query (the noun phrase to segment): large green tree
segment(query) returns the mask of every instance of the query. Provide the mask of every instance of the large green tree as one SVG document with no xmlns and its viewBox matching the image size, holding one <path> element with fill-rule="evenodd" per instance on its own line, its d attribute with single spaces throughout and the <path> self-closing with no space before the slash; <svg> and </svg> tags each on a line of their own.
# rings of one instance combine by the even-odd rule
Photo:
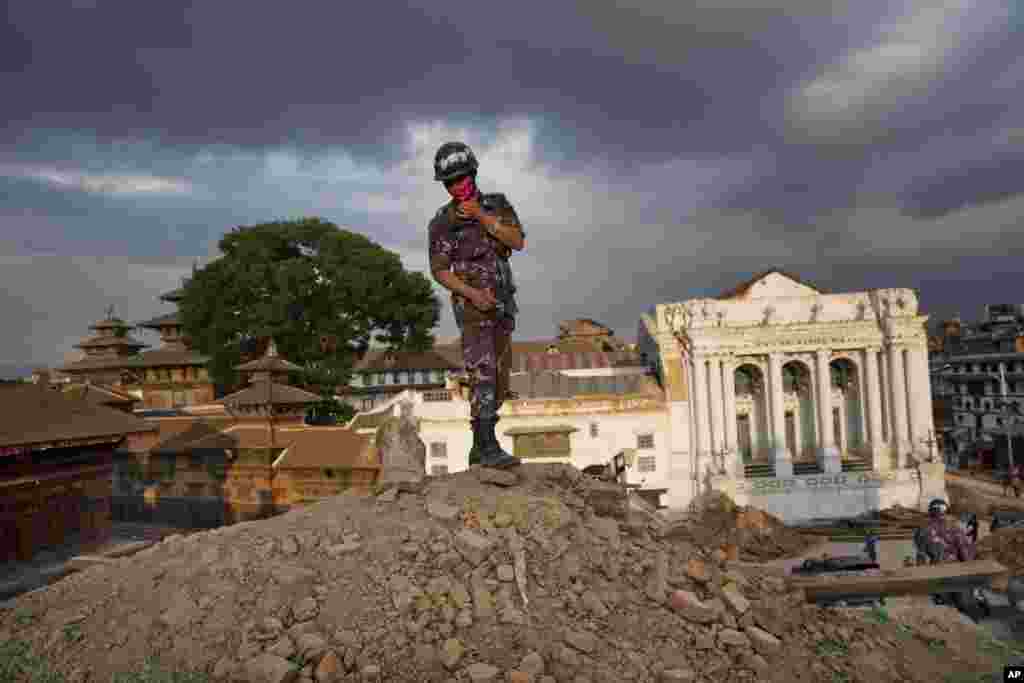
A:
<svg viewBox="0 0 1024 683">
<path fill-rule="evenodd" d="M 302 382 L 319 388 L 325 394 L 348 381 L 352 365 L 373 343 L 395 350 L 423 351 L 435 342 L 431 331 L 439 321 L 440 305 L 429 280 L 422 273 L 405 271 L 398 256 L 367 238 L 316 218 L 237 227 L 218 242 L 222 256 L 194 273 L 186 283 L 179 307 L 183 328 L 197 350 L 212 357 L 209 369 L 214 381 L 221 386 L 235 386 L 239 379 L 233 367 L 241 362 L 248 341 L 273 337 L 282 356 L 306 369 Z"/>
</svg>

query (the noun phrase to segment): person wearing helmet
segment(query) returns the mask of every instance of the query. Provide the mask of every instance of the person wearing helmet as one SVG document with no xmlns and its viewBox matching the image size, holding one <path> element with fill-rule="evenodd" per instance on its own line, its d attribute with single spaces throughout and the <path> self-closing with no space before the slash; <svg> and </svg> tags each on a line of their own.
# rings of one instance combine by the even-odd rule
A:
<svg viewBox="0 0 1024 683">
<path fill-rule="evenodd" d="M 464 366 L 471 388 L 471 421 L 473 436 L 470 463 L 503 468 L 520 464 L 520 460 L 502 449 L 495 435 L 499 409 L 509 394 L 509 372 L 506 361 L 518 308 L 514 297 L 515 289 L 509 264 L 510 253 L 524 249 L 525 233 L 513 207 L 503 194 L 482 194 L 476 186 L 478 163 L 471 149 L 462 142 L 449 142 L 439 147 L 434 160 L 434 179 L 444 184 L 452 200 L 438 210 L 428 226 L 428 247 L 431 273 L 435 280 L 452 293 L 452 309 L 461 337 Z"/>
</svg>

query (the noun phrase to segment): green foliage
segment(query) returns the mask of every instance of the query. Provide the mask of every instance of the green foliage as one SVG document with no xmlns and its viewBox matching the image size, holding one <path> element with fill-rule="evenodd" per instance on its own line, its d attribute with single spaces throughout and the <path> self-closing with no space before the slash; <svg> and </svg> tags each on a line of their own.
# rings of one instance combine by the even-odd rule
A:
<svg viewBox="0 0 1024 683">
<path fill-rule="evenodd" d="M 846 657 L 849 653 L 848 644 L 840 640 L 830 639 L 825 639 L 817 643 L 816 649 L 819 656 L 828 657 Z"/>
<path fill-rule="evenodd" d="M 325 396 L 319 403 L 313 404 L 307 412 L 306 422 L 315 425 L 330 425 L 345 424 L 355 416 L 356 410 L 347 403 L 342 403 L 332 396 Z"/>
<path fill-rule="evenodd" d="M 221 239 L 219 247 L 224 256 L 197 271 L 186 285 L 179 309 L 185 331 L 197 350 L 211 357 L 208 369 L 215 384 L 236 385 L 239 378 L 233 367 L 241 362 L 240 342 L 245 339 L 274 337 L 281 355 L 306 369 L 305 385 L 332 389 L 347 382 L 354 361 L 375 341 L 396 350 L 423 351 L 433 344 L 432 328 L 439 322 L 440 304 L 427 277 L 420 273 L 405 271 L 398 256 L 359 234 L 350 232 L 315 217 L 236 228 Z M 334 341 L 322 346 L 323 337 Z"/>
</svg>

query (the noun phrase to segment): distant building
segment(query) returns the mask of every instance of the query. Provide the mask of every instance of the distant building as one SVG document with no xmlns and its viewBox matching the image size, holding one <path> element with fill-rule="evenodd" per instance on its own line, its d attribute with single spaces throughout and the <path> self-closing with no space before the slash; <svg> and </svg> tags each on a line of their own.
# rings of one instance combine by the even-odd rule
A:
<svg viewBox="0 0 1024 683">
<path fill-rule="evenodd" d="M 176 312 L 139 323 L 135 326 L 159 330 L 162 344 L 157 350 L 141 351 L 146 346 L 129 335 L 130 326 L 108 309 L 106 318 L 89 327 L 97 333 L 75 345 L 86 353 L 85 358 L 64 365 L 58 371 L 72 378 L 73 382 L 101 385 L 136 396 L 145 409 L 167 409 L 211 402 L 214 398 L 214 388 L 206 368 L 208 357 L 192 351 Z M 175 303 L 181 300 L 181 289 L 160 296 L 164 302 Z"/>
</svg>

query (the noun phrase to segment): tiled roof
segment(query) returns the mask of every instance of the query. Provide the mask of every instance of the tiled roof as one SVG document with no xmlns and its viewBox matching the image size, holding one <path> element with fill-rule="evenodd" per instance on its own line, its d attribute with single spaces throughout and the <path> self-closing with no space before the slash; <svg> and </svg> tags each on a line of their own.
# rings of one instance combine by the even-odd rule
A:
<svg viewBox="0 0 1024 683">
<path fill-rule="evenodd" d="M 150 320 L 139 322 L 135 325 L 138 327 L 158 329 L 163 326 L 176 325 L 181 325 L 178 312 L 173 312 L 150 319 Z"/>
<path fill-rule="evenodd" d="M 123 319 L 114 317 L 116 318 L 107 318 L 90 325 L 89 328 L 94 330 L 111 329 L 127 329 L 131 327 Z"/>
<path fill-rule="evenodd" d="M 217 403 L 237 405 L 263 405 L 270 401 L 276 404 L 288 404 L 315 403 L 321 400 L 320 396 L 292 386 L 275 383 L 271 383 L 269 388 L 266 381 L 257 381 L 243 389 L 220 399 Z"/>
<path fill-rule="evenodd" d="M 261 371 L 265 372 L 282 373 L 298 372 L 303 371 L 301 367 L 282 358 L 278 357 L 264 357 L 236 366 L 235 369 L 240 371 L 251 372 Z"/>
<path fill-rule="evenodd" d="M 277 469 L 302 468 L 374 468 L 379 467 L 377 455 L 373 437 L 356 433 L 350 429 L 335 427 L 311 427 L 294 433 L 290 436 L 291 442 L 276 464 Z"/>
<path fill-rule="evenodd" d="M 218 433 L 234 424 L 234 420 L 230 418 L 158 418 L 149 420 L 158 426 L 160 431 L 158 444 L 150 450 L 155 453 L 175 454 L 189 452 L 192 443 Z"/>
<path fill-rule="evenodd" d="M 93 370 L 127 368 L 138 368 L 172 366 L 193 366 L 204 365 L 209 361 L 208 357 L 192 351 L 183 351 L 163 349 L 159 349 L 131 355 L 109 358 L 88 358 L 71 363 L 59 368 L 60 371 L 70 373 Z"/>
<path fill-rule="evenodd" d="M 75 345 L 75 348 L 85 349 L 88 348 L 121 347 L 137 349 L 149 346 L 127 335 L 122 337 L 114 336 L 95 336 L 84 340 Z"/>
<path fill-rule="evenodd" d="M 138 397 L 120 392 L 112 388 L 93 384 L 85 384 L 83 385 L 71 385 L 64 388 L 63 392 L 70 398 L 83 399 L 99 405 L 134 403 L 140 400 Z"/>
<path fill-rule="evenodd" d="M 366 353 L 354 366 L 354 372 L 365 372 L 399 370 L 436 370 L 455 369 L 460 361 L 455 361 L 451 356 L 455 349 L 445 349 L 445 353 L 436 349 L 423 352 L 401 352 L 371 351 Z M 389 355 L 394 357 L 394 361 L 388 360 Z"/>
<path fill-rule="evenodd" d="M 274 429 L 272 445 L 270 426 L 264 423 L 255 424 L 238 424 L 228 427 L 222 431 L 204 436 L 181 447 L 188 450 L 205 449 L 237 449 L 286 448 L 291 444 L 297 430 L 278 427 Z"/>
<path fill-rule="evenodd" d="M 153 431 L 155 427 L 143 420 L 117 409 L 66 396 L 61 392 L 31 384 L 23 385 L 0 385 L 0 446 L 23 446 L 54 441 L 97 438 L 109 436 L 119 438 L 125 435 Z"/>
<path fill-rule="evenodd" d="M 520 398 L 570 398 L 575 396 L 644 394 L 653 397 L 663 397 L 663 391 L 651 377 L 643 375 L 634 375 L 599 377 L 569 377 L 556 372 L 541 371 L 512 376 L 510 383 L 512 391 L 518 394 Z"/>
<path fill-rule="evenodd" d="M 748 292 L 750 288 L 760 280 L 770 274 L 775 273 L 782 275 L 787 278 L 815 290 L 821 294 L 828 293 L 820 288 L 810 283 L 796 275 L 781 269 L 775 268 L 770 268 L 754 275 L 750 278 L 739 285 L 718 295 L 716 298 L 721 300 L 737 298 L 742 296 Z"/>
</svg>

